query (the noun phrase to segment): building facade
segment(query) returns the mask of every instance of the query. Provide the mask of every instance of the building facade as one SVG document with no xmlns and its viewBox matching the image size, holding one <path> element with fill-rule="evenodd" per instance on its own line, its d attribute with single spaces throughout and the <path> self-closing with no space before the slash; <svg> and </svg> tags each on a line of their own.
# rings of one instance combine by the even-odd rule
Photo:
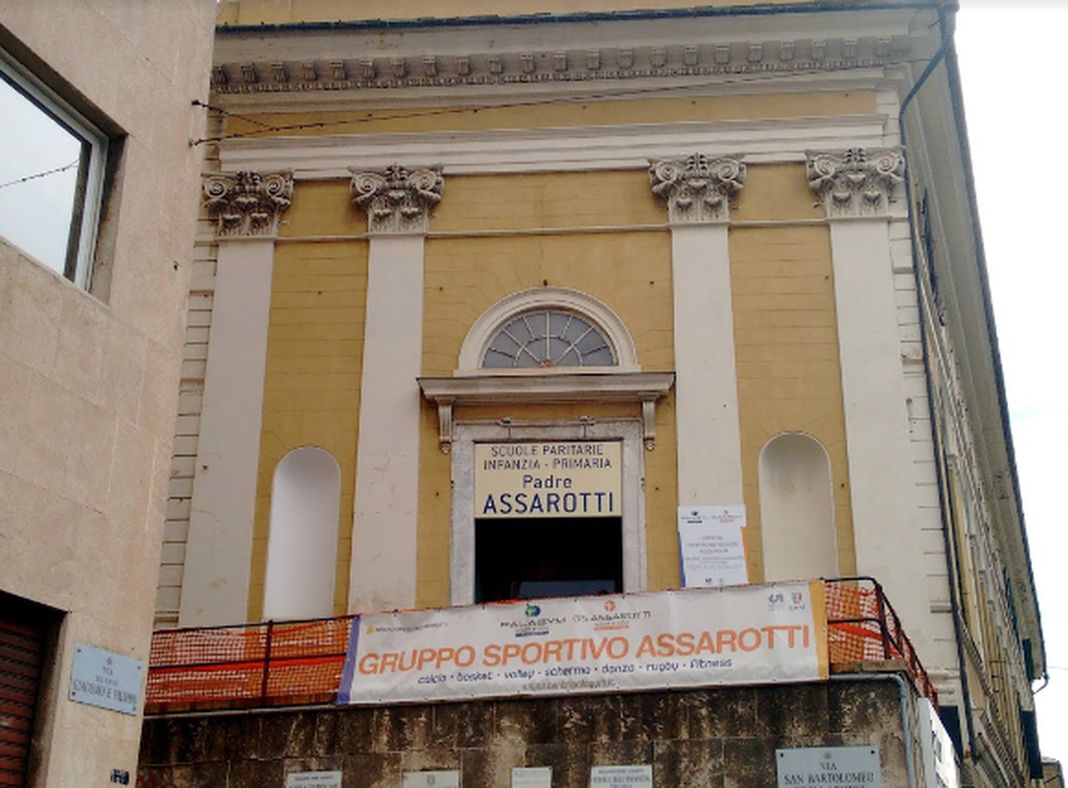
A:
<svg viewBox="0 0 1068 788">
<path fill-rule="evenodd" d="M 214 2 L 167 3 L 45 2 L 0 2 L 0 104 L 4 130 L 0 200 L 0 538 L 0 782 L 5 785 L 76 786 L 130 782 L 136 769 L 144 670 L 147 663 L 176 401 L 195 214 L 191 203 L 199 186 L 202 152 L 187 144 L 202 131 L 206 112 L 191 103 L 208 95 Z"/>
<path fill-rule="evenodd" d="M 680 514 L 703 507 L 744 512 L 745 576 L 750 583 L 862 575 L 880 581 L 932 678 L 968 785 L 1025 785 L 1040 772 L 1030 687 L 1046 668 L 969 171 L 949 7 L 939 2 L 654 4 L 617 2 L 481 4 L 268 3 L 242 0 L 221 5 L 212 78 L 212 130 L 201 140 L 213 169 L 205 178 L 157 607 L 158 625 L 190 627 L 482 603 L 521 597 L 670 590 L 680 587 Z M 589 474 L 611 467 L 607 487 Z"/>
</svg>

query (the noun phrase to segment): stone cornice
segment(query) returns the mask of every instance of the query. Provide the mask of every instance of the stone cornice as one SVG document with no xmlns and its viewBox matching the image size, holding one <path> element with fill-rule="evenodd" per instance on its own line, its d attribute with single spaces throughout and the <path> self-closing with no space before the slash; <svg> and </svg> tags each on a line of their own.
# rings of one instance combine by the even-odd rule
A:
<svg viewBox="0 0 1068 788">
<path fill-rule="evenodd" d="M 828 219 L 842 218 L 879 217 L 889 215 L 889 203 L 896 187 L 904 178 L 904 156 L 899 148 L 872 150 L 861 148 L 851 148 L 841 152 L 807 152 L 806 169 L 810 187 L 822 199 Z"/>
<path fill-rule="evenodd" d="M 655 448 L 655 403 L 666 396 L 674 384 L 675 373 L 616 373 L 596 374 L 550 374 L 540 375 L 461 377 L 457 378 L 423 377 L 417 379 L 423 396 L 438 407 L 440 449 L 449 453 L 453 437 L 453 406 L 551 404 L 586 404 L 627 402 L 640 404 L 642 410 L 643 442 L 648 450 Z"/>
<path fill-rule="evenodd" d="M 712 156 L 724 156 L 744 148 L 747 163 L 805 163 L 807 148 L 839 149 L 855 145 L 883 147 L 888 118 L 884 113 L 827 117 L 783 118 L 560 128 L 509 129 L 344 135 L 315 135 L 284 137 L 243 138 L 225 141 L 218 152 L 224 170 L 292 168 L 295 180 L 350 179 L 353 171 L 378 170 L 395 161 L 433 161 L 451 175 L 508 172 L 537 172 L 614 169 L 647 170 L 651 159 L 674 159 L 683 151 L 701 150 Z"/>
<path fill-rule="evenodd" d="M 724 223 L 729 220 L 729 201 L 744 185 L 746 174 L 746 165 L 734 157 L 711 158 L 699 153 L 680 159 L 654 161 L 650 163 L 649 173 L 653 192 L 668 203 L 670 224 L 713 224 Z"/>
<path fill-rule="evenodd" d="M 533 49 L 497 52 L 473 52 L 461 54 L 373 55 L 357 58 L 232 61 L 216 63 L 212 70 L 212 88 L 216 94 L 238 94 L 365 90 L 557 83 L 707 76 L 831 71 L 883 66 L 894 62 L 911 49 L 911 41 L 901 36 L 726 42 L 693 41 L 650 46 L 591 47 L 580 49 Z"/>
<path fill-rule="evenodd" d="M 229 174 L 215 174 L 205 177 L 203 184 L 204 204 L 217 223 L 217 236 L 222 237 L 247 237 L 272 236 L 277 233 L 280 216 L 291 204 L 293 191 L 293 177 L 291 172 L 262 173 L 249 170 L 244 170 Z"/>
<path fill-rule="evenodd" d="M 440 201 L 444 181 L 440 168 L 428 168 L 409 170 L 395 163 L 381 170 L 373 171 L 352 170 L 351 185 L 353 202 L 368 215 L 368 232 L 383 234 L 416 234 L 428 232 L 431 209 Z"/>
</svg>

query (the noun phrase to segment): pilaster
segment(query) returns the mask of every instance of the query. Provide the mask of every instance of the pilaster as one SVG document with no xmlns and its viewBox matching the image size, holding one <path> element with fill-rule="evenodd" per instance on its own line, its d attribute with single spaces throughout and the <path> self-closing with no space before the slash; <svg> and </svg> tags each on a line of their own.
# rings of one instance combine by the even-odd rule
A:
<svg viewBox="0 0 1068 788">
<path fill-rule="evenodd" d="M 728 232 L 731 199 L 743 188 L 747 166 L 737 158 L 710 158 L 697 153 L 683 159 L 651 162 L 650 175 L 653 192 L 667 202 L 672 239 L 678 476 L 678 501 L 680 506 L 741 504 L 742 498 L 741 453 L 731 295 Z"/>
<path fill-rule="evenodd" d="M 198 446 L 179 619 L 181 626 L 203 626 L 244 621 L 247 615 L 267 341 L 275 238 L 280 218 L 292 200 L 293 183 L 291 173 L 262 173 L 248 171 L 207 177 L 203 185 L 206 208 L 216 221 L 219 247 Z"/>
<path fill-rule="evenodd" d="M 913 460 L 909 439 L 909 419 L 892 269 L 889 231 L 895 193 L 904 176 L 904 159 L 901 150 L 854 148 L 839 152 L 808 152 L 807 169 L 810 187 L 823 202 L 830 227 L 852 510 L 858 573 L 879 578 L 907 623 L 927 614 L 927 589 L 920 584 L 898 581 L 911 575 L 901 571 L 900 562 L 924 553 L 916 523 Z"/>
<path fill-rule="evenodd" d="M 370 235 L 366 311 L 349 596 L 349 611 L 405 608 L 414 606 L 416 585 L 417 517 L 421 393 L 417 383 L 421 370 L 425 238 L 432 209 L 440 200 L 444 181 L 440 169 L 408 169 L 396 164 L 379 171 L 354 171 L 351 183 L 354 204 L 367 215 Z"/>
</svg>

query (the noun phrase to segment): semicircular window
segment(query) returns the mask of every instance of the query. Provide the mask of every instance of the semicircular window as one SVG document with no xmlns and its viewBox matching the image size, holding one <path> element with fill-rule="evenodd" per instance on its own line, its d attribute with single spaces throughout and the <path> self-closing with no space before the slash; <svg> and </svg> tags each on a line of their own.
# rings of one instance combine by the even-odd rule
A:
<svg viewBox="0 0 1068 788">
<path fill-rule="evenodd" d="M 481 368 L 526 368 L 530 369 L 564 367 L 612 366 L 617 363 L 613 349 L 603 333 L 588 320 L 573 312 L 556 309 L 540 309 L 526 312 L 512 318 L 500 328 L 484 352 Z"/>
</svg>

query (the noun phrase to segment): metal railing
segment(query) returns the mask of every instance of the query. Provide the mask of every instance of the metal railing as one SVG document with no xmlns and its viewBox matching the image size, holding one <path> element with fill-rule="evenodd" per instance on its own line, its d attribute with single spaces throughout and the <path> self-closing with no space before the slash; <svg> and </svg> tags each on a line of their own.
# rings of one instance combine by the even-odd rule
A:
<svg viewBox="0 0 1068 788">
<path fill-rule="evenodd" d="M 902 627 L 900 619 L 887 598 L 881 584 L 871 576 L 824 579 L 828 638 L 829 660 L 832 666 L 843 668 L 854 664 L 887 661 L 902 662 L 916 689 L 937 706 L 937 693 L 910 639 Z"/>
<path fill-rule="evenodd" d="M 335 699 L 343 667 L 353 615 L 343 617 L 216 627 L 159 630 L 153 636 L 146 693 L 146 714 L 160 713 L 177 708 L 248 707 L 329 702 Z"/>
<path fill-rule="evenodd" d="M 230 626 L 160 630 L 153 635 L 146 694 L 146 715 L 180 710 L 291 705 L 334 702 L 341 679 L 353 616 Z M 824 580 L 829 658 L 832 669 L 851 669 L 862 663 L 901 661 L 918 691 L 937 703 L 937 693 L 879 582 L 869 577 L 850 577 Z"/>
</svg>

